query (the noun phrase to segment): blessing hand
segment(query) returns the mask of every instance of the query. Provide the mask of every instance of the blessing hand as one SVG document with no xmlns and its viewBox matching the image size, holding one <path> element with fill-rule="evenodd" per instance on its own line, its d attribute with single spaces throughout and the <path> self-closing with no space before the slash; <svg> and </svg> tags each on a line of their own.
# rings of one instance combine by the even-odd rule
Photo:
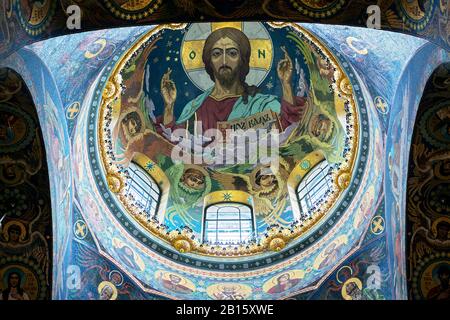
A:
<svg viewBox="0 0 450 320">
<path fill-rule="evenodd" d="M 174 104 L 176 99 L 177 93 L 175 82 L 170 79 L 170 75 L 172 71 L 169 67 L 167 71 L 164 75 L 161 80 L 161 92 L 166 107 L 172 107 Z"/>
<path fill-rule="evenodd" d="M 293 65 L 292 61 L 285 48 L 286 47 L 281 47 L 284 53 L 284 57 L 278 62 L 277 69 L 278 76 L 283 86 L 284 85 L 290 85 L 292 77 L 293 69 Z"/>
</svg>

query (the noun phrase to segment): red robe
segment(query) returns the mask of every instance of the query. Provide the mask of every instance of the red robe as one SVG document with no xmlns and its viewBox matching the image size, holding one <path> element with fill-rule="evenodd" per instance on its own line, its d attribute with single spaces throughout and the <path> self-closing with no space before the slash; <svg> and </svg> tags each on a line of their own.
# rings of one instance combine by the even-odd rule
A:
<svg viewBox="0 0 450 320">
<path fill-rule="evenodd" d="M 205 100 L 196 112 L 196 116 L 197 120 L 202 122 L 202 126 L 203 132 L 209 129 L 216 129 L 217 122 L 227 121 L 229 116 L 231 113 L 235 104 L 239 97 L 231 97 L 218 101 L 209 96 Z M 288 103 L 283 99 L 281 103 L 281 108 L 280 121 L 283 130 L 293 123 L 301 120 L 305 113 L 307 108 L 306 99 L 301 97 L 295 97 L 295 105 Z M 185 128 L 185 123 L 176 125 L 174 120 L 164 127 L 174 130 L 180 128 Z M 159 125 L 163 123 L 163 116 L 159 116 L 156 121 L 156 125 L 158 133 L 162 134 L 162 129 Z"/>
</svg>

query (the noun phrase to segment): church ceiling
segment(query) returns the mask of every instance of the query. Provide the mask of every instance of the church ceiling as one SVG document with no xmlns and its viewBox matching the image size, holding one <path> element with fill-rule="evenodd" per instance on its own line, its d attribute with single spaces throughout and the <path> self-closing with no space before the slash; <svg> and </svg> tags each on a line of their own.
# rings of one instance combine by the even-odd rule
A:
<svg viewBox="0 0 450 320">
<path fill-rule="evenodd" d="M 305 0 L 227 0 L 146 0 L 142 1 L 126 0 L 77 1 L 73 0 L 44 0 L 40 1 L 20 0 L 2 0 L 0 4 L 1 11 L 0 22 L 0 53 L 11 53 L 22 46 L 51 37 L 78 32 L 115 27 L 158 24 L 170 21 L 185 22 L 249 20 L 311 22 L 328 24 L 367 27 L 378 23 L 380 29 L 411 34 L 428 39 L 444 47 L 449 47 L 449 32 L 450 22 L 448 18 L 450 6 L 448 0 L 386 0 L 370 1 L 348 0 L 315 1 Z M 371 16 L 376 12 L 379 22 Z"/>
<path fill-rule="evenodd" d="M 345 14 L 361 17 L 363 12 L 349 1 L 264 1 L 262 6 L 250 10 L 252 0 L 223 9 L 219 1 L 205 1 L 203 9 L 191 9 L 188 1 L 150 1 L 133 2 L 104 0 L 85 4 L 97 8 L 86 16 L 90 30 L 120 23 L 131 27 L 77 33 L 30 44 L 0 62 L 20 73 L 29 88 L 40 120 L 23 114 L 18 128 L 35 128 L 40 121 L 47 152 L 54 222 L 55 240 L 54 299 L 381 299 L 406 298 L 407 290 L 404 263 L 404 199 L 408 165 L 409 141 L 420 96 L 430 73 L 449 57 L 440 27 L 446 7 L 443 1 L 414 2 L 392 1 L 382 7 L 392 29 L 398 20 L 409 27 L 401 31 L 432 37 L 436 44 L 414 36 L 360 28 L 284 22 L 224 21 L 232 17 L 278 17 L 280 11 L 311 22 L 348 23 Z M 60 7 L 66 8 L 73 1 L 49 2 L 5 1 L 8 33 L 19 29 L 17 38 L 29 43 L 66 32 L 58 28 Z M 14 137 L 14 143 L 2 146 L 1 152 L 20 154 L 35 137 L 29 129 Z M 203 16 L 204 22 L 160 24 L 176 3 L 178 15 Z M 424 139 L 426 146 L 445 144 L 445 134 L 432 130 Z M 422 124 L 427 128 L 440 121 L 432 112 Z M 4 105 L 5 114 L 21 114 L 20 108 Z M 11 52 L 17 47 L 12 36 L 2 52 Z M 415 268 L 425 266 L 419 248 Z M 432 188 L 436 198 L 446 189 Z M 351 23 L 362 25 L 362 18 L 352 18 Z M 38 8 L 43 15 L 28 16 Z M 142 21 L 156 26 L 134 26 Z M 426 295 L 425 288 L 413 294 Z M 420 234 L 415 224 L 411 232 Z"/>
</svg>

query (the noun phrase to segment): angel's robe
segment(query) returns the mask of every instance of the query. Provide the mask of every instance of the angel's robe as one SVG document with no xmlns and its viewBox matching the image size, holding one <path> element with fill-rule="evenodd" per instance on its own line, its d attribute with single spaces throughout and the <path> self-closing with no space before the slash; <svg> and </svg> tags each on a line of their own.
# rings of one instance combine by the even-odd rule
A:
<svg viewBox="0 0 450 320">
<path fill-rule="evenodd" d="M 181 114 L 177 120 L 163 126 L 173 130 L 181 128 L 185 129 L 194 134 L 194 121 L 201 121 L 203 133 L 209 129 L 217 129 L 217 122 L 230 121 L 238 119 L 243 119 L 264 111 L 271 110 L 279 115 L 280 124 L 283 130 L 293 123 L 300 121 L 306 112 L 307 106 L 306 99 L 301 97 L 294 97 L 294 105 L 282 99 L 281 104 L 277 97 L 273 95 L 257 93 L 253 96 L 249 95 L 247 103 L 244 102 L 242 97 L 231 97 L 219 101 L 209 96 L 214 88 L 211 88 L 186 104 Z M 163 116 L 157 117 L 157 129 L 159 133 L 163 132 L 161 127 Z"/>
</svg>

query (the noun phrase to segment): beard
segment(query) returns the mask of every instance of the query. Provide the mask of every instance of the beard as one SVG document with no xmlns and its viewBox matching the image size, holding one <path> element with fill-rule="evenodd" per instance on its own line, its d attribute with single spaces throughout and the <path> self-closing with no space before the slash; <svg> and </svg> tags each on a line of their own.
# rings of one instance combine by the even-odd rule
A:
<svg viewBox="0 0 450 320">
<path fill-rule="evenodd" d="M 229 67 L 225 66 L 223 66 L 219 68 L 218 72 L 215 73 L 215 77 L 223 87 L 231 87 L 231 85 L 238 81 L 238 68 L 233 69 Z"/>
</svg>

